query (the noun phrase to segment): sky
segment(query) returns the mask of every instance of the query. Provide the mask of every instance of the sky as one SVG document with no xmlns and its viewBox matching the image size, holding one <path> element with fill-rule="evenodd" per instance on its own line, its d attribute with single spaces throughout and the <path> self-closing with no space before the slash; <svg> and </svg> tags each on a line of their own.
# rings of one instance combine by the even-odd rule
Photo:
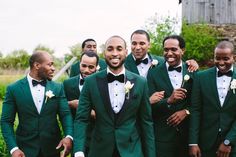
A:
<svg viewBox="0 0 236 157">
<path fill-rule="evenodd" d="M 56 56 L 61 57 L 66 53 L 70 53 L 70 47 L 88 38 L 92 38 L 97 41 L 98 47 L 106 41 L 111 35 L 119 35 L 125 39 L 129 43 L 131 33 L 137 29 L 145 29 L 145 22 L 156 14 L 159 17 L 166 17 L 168 16 L 180 18 L 181 14 L 181 7 L 178 3 L 178 0 L 102 0 L 19 0 L 0 0 L 0 52 L 5 55 L 15 50 L 23 49 L 31 54 L 34 48 L 40 44 L 48 47 L 54 50 Z"/>
</svg>

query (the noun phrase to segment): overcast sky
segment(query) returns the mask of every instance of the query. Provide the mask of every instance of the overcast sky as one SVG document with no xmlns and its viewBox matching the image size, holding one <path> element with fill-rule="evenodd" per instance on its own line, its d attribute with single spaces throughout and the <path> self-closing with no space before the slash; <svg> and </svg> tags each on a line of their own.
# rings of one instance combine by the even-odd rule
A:
<svg viewBox="0 0 236 157">
<path fill-rule="evenodd" d="M 98 46 L 104 43 L 109 36 L 116 35 L 121 35 L 129 44 L 129 38 L 132 32 L 137 29 L 144 28 L 146 20 L 156 14 L 157 12 L 158 16 L 165 16 L 169 15 L 173 17 L 181 16 L 181 6 L 179 6 L 177 0 L 99 0 L 0 0 L 0 52 L 4 54 L 4 55 L 16 49 L 24 49 L 31 53 L 34 48 L 39 44 L 47 46 L 55 51 L 56 56 L 63 56 L 64 53 L 69 53 L 69 48 L 79 42 L 81 43 L 85 38 L 93 38 L 97 41 Z"/>
</svg>

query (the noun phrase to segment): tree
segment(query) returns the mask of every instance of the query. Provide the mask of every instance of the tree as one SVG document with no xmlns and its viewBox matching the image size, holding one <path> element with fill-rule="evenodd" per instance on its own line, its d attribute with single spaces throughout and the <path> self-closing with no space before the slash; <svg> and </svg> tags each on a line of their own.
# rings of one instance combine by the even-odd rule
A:
<svg viewBox="0 0 236 157">
<path fill-rule="evenodd" d="M 54 54 L 54 50 L 49 48 L 50 47 L 48 47 L 44 45 L 40 44 L 37 46 L 36 47 L 34 50 L 34 51 L 41 50 L 46 51 L 50 54 L 53 55 Z"/>
<path fill-rule="evenodd" d="M 162 42 L 165 37 L 172 34 L 177 34 L 176 31 L 176 27 L 177 29 L 178 22 L 176 18 L 172 18 L 169 16 L 166 18 L 159 18 L 156 12 L 155 16 L 152 17 L 148 19 L 146 26 L 145 26 L 150 36 L 151 44 L 150 49 L 149 49 L 151 53 L 161 56 L 163 55 Z"/>
<path fill-rule="evenodd" d="M 75 56 L 79 59 L 81 55 L 82 50 L 81 45 L 81 43 L 78 43 L 74 45 L 70 47 L 69 47 L 71 52 L 69 55 L 68 53 L 64 55 L 64 59 L 66 63 L 70 61 L 70 59 L 74 57 Z"/>
</svg>

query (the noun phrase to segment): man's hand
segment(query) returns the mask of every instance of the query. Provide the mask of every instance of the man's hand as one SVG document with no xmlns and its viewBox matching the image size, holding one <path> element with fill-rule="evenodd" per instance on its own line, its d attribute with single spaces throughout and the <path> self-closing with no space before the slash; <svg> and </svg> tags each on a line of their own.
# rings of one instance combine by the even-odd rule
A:
<svg viewBox="0 0 236 157">
<path fill-rule="evenodd" d="M 68 103 L 70 108 L 77 109 L 79 101 L 78 99 L 74 99 L 76 100 L 68 101 Z"/>
<path fill-rule="evenodd" d="M 187 60 L 186 63 L 189 67 L 188 66 L 188 71 L 191 72 L 193 72 L 199 69 L 199 65 L 198 64 L 195 60 L 191 59 L 192 60 Z"/>
<path fill-rule="evenodd" d="M 185 118 L 187 115 L 186 111 L 185 110 L 181 110 L 179 111 L 178 111 L 171 115 L 167 120 L 167 124 L 174 127 L 178 126 Z"/>
<path fill-rule="evenodd" d="M 222 143 L 221 143 L 216 153 L 217 155 L 217 157 L 229 157 L 231 150 L 231 146 L 227 146 Z"/>
<path fill-rule="evenodd" d="M 199 146 L 195 145 L 197 146 L 193 145 L 195 146 L 189 146 L 189 156 L 192 157 L 201 157 L 201 152 Z"/>
<path fill-rule="evenodd" d="M 187 90 L 183 88 L 177 88 L 179 89 L 175 89 L 172 93 L 171 96 L 167 99 L 167 103 L 171 105 L 172 104 L 180 100 L 182 100 L 186 98 L 186 96 Z"/>
<path fill-rule="evenodd" d="M 16 150 L 12 153 L 12 157 L 25 157 L 24 153 L 19 149 Z"/>
<path fill-rule="evenodd" d="M 91 110 L 91 117 L 94 119 L 96 119 L 96 114 L 94 110 Z"/>
<path fill-rule="evenodd" d="M 154 104 L 158 102 L 162 99 L 164 98 L 164 92 L 166 91 L 159 91 L 161 92 L 157 92 L 153 93 L 151 97 L 149 98 L 150 104 Z"/>
<path fill-rule="evenodd" d="M 60 156 L 61 157 L 65 157 L 70 153 L 72 146 L 72 140 L 68 137 L 66 137 L 62 139 L 56 148 L 57 149 L 62 148 L 60 147 L 64 147 L 64 148 Z"/>
</svg>

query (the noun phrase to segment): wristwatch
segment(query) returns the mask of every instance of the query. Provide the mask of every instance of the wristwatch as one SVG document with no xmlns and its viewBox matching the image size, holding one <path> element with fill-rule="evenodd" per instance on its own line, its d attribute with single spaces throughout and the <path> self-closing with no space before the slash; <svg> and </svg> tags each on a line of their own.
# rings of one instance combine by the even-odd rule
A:
<svg viewBox="0 0 236 157">
<path fill-rule="evenodd" d="M 225 145 L 226 146 L 230 146 L 230 141 L 226 139 L 223 141 L 224 146 Z"/>
<path fill-rule="evenodd" d="M 190 115 L 190 114 L 189 110 L 185 109 L 186 114 L 189 115 Z"/>
</svg>

